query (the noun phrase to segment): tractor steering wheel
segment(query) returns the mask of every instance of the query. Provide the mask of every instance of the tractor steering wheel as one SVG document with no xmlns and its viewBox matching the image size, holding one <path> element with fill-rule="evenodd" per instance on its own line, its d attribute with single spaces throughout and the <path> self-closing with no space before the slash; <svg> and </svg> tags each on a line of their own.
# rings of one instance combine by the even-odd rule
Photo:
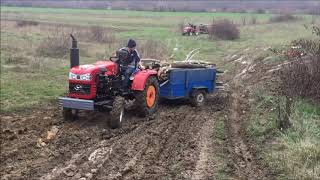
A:
<svg viewBox="0 0 320 180">
<path fill-rule="evenodd" d="M 115 57 L 110 57 L 109 60 L 113 62 L 115 62 L 120 58 L 113 56 Z"/>
</svg>

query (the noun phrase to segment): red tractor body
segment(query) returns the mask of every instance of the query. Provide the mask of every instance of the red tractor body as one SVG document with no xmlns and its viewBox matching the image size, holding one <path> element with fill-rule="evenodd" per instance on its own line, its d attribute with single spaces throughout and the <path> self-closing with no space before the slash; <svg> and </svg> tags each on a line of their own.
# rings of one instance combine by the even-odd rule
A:
<svg viewBox="0 0 320 180">
<path fill-rule="evenodd" d="M 128 86 L 124 86 L 125 77 L 123 73 L 125 72 L 127 67 L 126 62 L 129 52 L 122 50 L 117 51 L 117 57 L 111 57 L 109 60 L 99 61 L 93 64 L 83 65 L 79 65 L 79 50 L 77 47 L 77 42 L 72 35 L 73 40 L 72 47 L 70 53 L 70 60 L 71 68 L 69 72 L 69 91 L 67 97 L 60 97 L 60 102 L 63 108 L 63 115 L 65 120 L 77 118 L 78 109 L 79 110 L 109 111 L 111 117 L 110 121 L 112 129 L 120 126 L 123 115 L 125 100 L 135 100 L 141 115 L 146 115 L 154 113 L 156 110 L 160 93 L 157 75 L 157 70 L 149 69 L 144 70 L 138 69 L 131 75 Z"/>
<path fill-rule="evenodd" d="M 190 35 L 188 36 L 194 35 L 198 35 L 198 31 L 196 27 L 192 26 L 188 26 L 183 28 L 183 32 L 182 35 Z"/>
<path fill-rule="evenodd" d="M 95 78 L 100 71 L 100 68 L 106 68 L 107 71 L 106 71 L 105 75 L 109 76 L 118 74 L 119 73 L 118 66 L 116 63 L 109 61 L 99 61 L 94 64 L 76 66 L 70 69 L 69 76 L 69 92 L 68 97 L 84 99 L 92 99 L 96 98 L 97 89 L 96 82 L 96 78 Z M 90 78 L 84 79 L 85 76 Z"/>
</svg>

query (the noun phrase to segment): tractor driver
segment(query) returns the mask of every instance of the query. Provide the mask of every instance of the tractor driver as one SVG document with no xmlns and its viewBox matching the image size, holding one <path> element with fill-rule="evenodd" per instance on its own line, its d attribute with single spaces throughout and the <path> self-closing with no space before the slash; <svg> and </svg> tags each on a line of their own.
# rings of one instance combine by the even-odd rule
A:
<svg viewBox="0 0 320 180">
<path fill-rule="evenodd" d="M 128 89 L 129 84 L 130 80 L 130 76 L 131 76 L 133 72 L 135 72 L 140 65 L 140 57 L 138 52 L 136 49 L 136 43 L 133 39 L 129 39 L 127 46 L 128 47 L 121 48 L 121 50 L 125 50 L 129 52 L 129 55 L 126 61 L 127 67 L 122 72 L 125 76 L 125 80 L 124 78 L 123 85 L 124 91 L 127 91 Z"/>
</svg>

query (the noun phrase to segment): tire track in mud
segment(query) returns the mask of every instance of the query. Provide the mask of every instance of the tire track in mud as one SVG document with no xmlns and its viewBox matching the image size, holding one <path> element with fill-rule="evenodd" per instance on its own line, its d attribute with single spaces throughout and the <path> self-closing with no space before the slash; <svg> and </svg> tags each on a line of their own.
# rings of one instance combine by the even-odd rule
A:
<svg viewBox="0 0 320 180">
<path fill-rule="evenodd" d="M 225 120 L 225 129 L 227 133 L 227 142 L 228 150 L 232 158 L 233 164 L 236 169 L 236 173 L 239 179 L 269 179 L 271 178 L 268 173 L 266 168 L 262 166 L 261 162 L 256 158 L 254 153 L 253 146 L 247 138 L 246 133 L 246 122 L 250 116 L 249 112 L 250 110 L 250 105 L 248 101 L 249 94 L 249 90 L 245 89 L 246 82 L 244 78 L 249 70 L 254 68 L 256 65 L 251 63 L 244 68 L 237 68 L 243 70 L 233 78 L 230 84 L 231 91 L 228 102 L 228 109 L 227 114 Z"/>
<path fill-rule="evenodd" d="M 201 134 L 199 140 L 199 148 L 200 146 L 199 153 L 199 158 L 197 162 L 195 167 L 195 171 L 193 172 L 192 179 L 198 180 L 207 179 L 212 176 L 214 175 L 215 168 L 213 167 L 217 165 L 217 164 L 214 159 L 211 158 L 213 154 L 215 154 L 213 145 L 214 137 L 213 139 L 215 121 L 213 118 L 209 118 L 203 125 L 201 132 Z"/>
<path fill-rule="evenodd" d="M 83 178 L 90 179 L 157 179 L 163 178 L 182 179 L 199 179 L 207 177 L 209 174 L 201 174 L 201 177 L 195 175 L 194 171 L 201 172 L 205 172 L 208 155 L 208 151 L 207 147 L 202 147 L 210 137 L 210 133 L 206 135 L 214 123 L 214 118 L 221 109 L 221 104 L 215 104 L 213 99 L 207 107 L 199 108 L 193 108 L 186 104 L 167 105 L 161 106 L 154 120 L 141 122 L 136 125 L 130 123 L 138 119 L 129 115 L 127 124 L 121 130 L 109 130 L 106 134 L 106 139 L 91 147 L 80 151 L 62 165 L 56 167 L 50 172 L 42 177 L 42 179 L 60 179 L 64 178 L 75 179 Z M 110 137 L 110 133 L 115 135 Z"/>
</svg>

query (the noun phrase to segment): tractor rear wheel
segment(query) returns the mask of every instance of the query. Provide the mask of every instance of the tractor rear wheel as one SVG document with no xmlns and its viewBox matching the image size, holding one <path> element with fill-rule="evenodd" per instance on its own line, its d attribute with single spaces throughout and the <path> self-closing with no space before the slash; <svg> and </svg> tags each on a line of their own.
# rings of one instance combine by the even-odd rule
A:
<svg viewBox="0 0 320 180">
<path fill-rule="evenodd" d="M 67 108 L 63 108 L 63 117 L 64 121 L 72 121 L 77 119 L 78 117 L 78 110 L 74 109 Z"/>
<path fill-rule="evenodd" d="M 207 94 L 205 90 L 194 90 L 191 95 L 191 105 L 195 107 L 199 107 L 204 105 L 206 100 L 206 94 Z"/>
<path fill-rule="evenodd" d="M 114 100 L 112 110 L 110 112 L 110 118 L 111 118 L 109 122 L 110 122 L 110 127 L 113 129 L 120 128 L 123 121 L 124 112 L 124 108 L 125 102 L 124 98 L 120 96 L 116 96 Z"/>
<path fill-rule="evenodd" d="M 147 80 L 143 91 L 137 91 L 135 92 L 135 96 L 136 102 L 135 100 L 136 106 L 136 108 L 140 115 L 144 117 L 152 114 L 156 112 L 158 106 L 159 96 L 160 95 L 159 84 L 157 78 L 153 76 L 152 76 L 147 79 Z"/>
</svg>

